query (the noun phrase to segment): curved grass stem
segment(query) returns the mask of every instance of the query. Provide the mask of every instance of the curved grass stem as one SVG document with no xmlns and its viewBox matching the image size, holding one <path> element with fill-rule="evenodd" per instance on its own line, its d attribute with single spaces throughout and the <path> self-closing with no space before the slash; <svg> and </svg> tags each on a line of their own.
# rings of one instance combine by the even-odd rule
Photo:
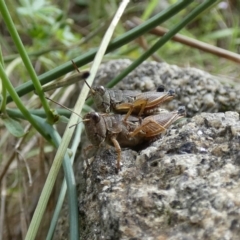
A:
<svg viewBox="0 0 240 240">
<path fill-rule="evenodd" d="M 32 80 L 32 82 L 39 97 L 47 116 L 47 119 L 50 124 L 54 123 L 54 117 L 51 111 L 47 101 L 44 96 L 44 94 L 42 90 L 42 87 L 35 72 L 27 53 L 19 36 L 11 17 L 6 5 L 4 1 L 0 0 L 0 11 L 2 15 L 3 19 L 16 46 L 24 64 Z"/>
<path fill-rule="evenodd" d="M 44 138 L 50 142 L 51 142 L 51 138 L 48 133 L 48 132 L 39 125 L 34 119 L 25 106 L 15 91 L 14 88 L 11 83 L 4 71 L 2 64 L 0 64 L 0 77 L 2 81 L 3 84 L 13 99 L 18 108 L 22 113 L 24 115 L 25 119 L 29 121 L 32 125 Z"/>
</svg>

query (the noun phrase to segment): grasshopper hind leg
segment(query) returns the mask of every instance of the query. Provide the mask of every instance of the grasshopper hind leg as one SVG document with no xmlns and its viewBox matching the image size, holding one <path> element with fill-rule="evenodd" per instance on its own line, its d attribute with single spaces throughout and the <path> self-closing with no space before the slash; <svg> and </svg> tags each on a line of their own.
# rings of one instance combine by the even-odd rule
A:
<svg viewBox="0 0 240 240">
<path fill-rule="evenodd" d="M 111 138 L 111 140 L 116 150 L 117 154 L 117 162 L 116 167 L 118 173 L 120 169 L 121 153 L 121 148 L 117 140 L 116 139 L 116 135 L 113 135 Z"/>
<path fill-rule="evenodd" d="M 129 109 L 126 115 L 125 116 L 123 121 L 126 122 L 129 117 L 131 114 L 134 108 L 134 106 L 132 105 L 128 107 L 130 108 Z"/>
<path fill-rule="evenodd" d="M 139 118 L 143 113 L 146 106 L 148 102 L 148 99 L 147 101 L 145 100 L 140 100 L 142 101 L 138 101 L 136 105 L 136 103 L 134 104 L 129 105 L 129 109 L 124 119 L 125 123 L 133 111 L 135 109 L 133 108 L 140 107 L 140 110 L 137 115 L 138 115 Z"/>
</svg>

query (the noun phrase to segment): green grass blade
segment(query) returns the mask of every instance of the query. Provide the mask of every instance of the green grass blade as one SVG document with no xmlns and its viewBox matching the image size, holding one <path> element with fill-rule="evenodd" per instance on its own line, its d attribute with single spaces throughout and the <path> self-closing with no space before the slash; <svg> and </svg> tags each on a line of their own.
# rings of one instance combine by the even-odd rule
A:
<svg viewBox="0 0 240 240">
<path fill-rule="evenodd" d="M 46 130 L 44 129 L 40 126 L 38 124 L 34 119 L 20 99 L 12 85 L 5 72 L 2 66 L 2 64 L 0 64 L 0 77 L 2 80 L 3 85 L 4 85 L 9 93 L 13 99 L 18 108 L 22 113 L 24 116 L 41 135 L 47 140 L 51 142 L 51 138 Z"/>
<path fill-rule="evenodd" d="M 51 111 L 47 101 L 44 96 L 41 85 L 38 79 L 30 60 L 26 52 L 23 44 L 19 36 L 6 5 L 4 1 L 0 0 L 0 11 L 2 15 L 4 22 L 5 22 L 8 29 L 17 48 L 20 55 L 25 66 L 28 71 L 33 83 L 36 90 L 47 115 L 47 118 L 50 123 L 54 123 L 54 117 Z"/>
<path fill-rule="evenodd" d="M 69 217 L 70 237 L 70 239 L 74 239 L 78 240 L 79 239 L 79 235 L 78 210 L 78 200 L 77 195 L 75 178 L 72 166 L 73 165 L 69 164 L 71 161 L 67 154 L 66 154 L 63 160 L 63 164 L 64 174 L 67 186 L 68 205 Z M 60 145 L 61 139 L 61 137 L 57 133 L 56 140 L 57 144 Z M 47 181 L 45 184 L 47 189 L 48 187 Z M 46 197 L 47 201 L 49 199 L 50 195 Z M 56 179 L 51 179 L 55 181 L 52 184 L 54 185 Z"/>
<path fill-rule="evenodd" d="M 9 116 L 13 118 L 18 118 L 26 120 L 26 119 L 19 109 L 8 109 L 7 107 L 6 111 Z M 46 118 L 46 114 L 44 110 L 42 109 L 31 109 L 27 110 L 29 111 L 31 115 L 35 115 L 40 117 L 42 118 Z M 70 111 L 65 109 L 66 108 L 57 108 L 55 110 L 60 117 L 63 116 L 69 118 L 70 118 L 71 114 L 71 112 Z M 93 109 L 86 105 L 84 105 L 82 110 L 83 114 L 88 112 L 93 110 Z"/>
<path fill-rule="evenodd" d="M 143 14 L 142 15 L 141 19 L 144 20 L 148 19 L 151 14 L 152 14 L 154 10 L 157 6 L 159 4 L 159 0 L 151 0 L 148 5 Z"/>
<path fill-rule="evenodd" d="M 66 153 L 67 147 L 69 143 L 71 135 L 73 134 L 74 128 L 69 128 L 69 124 L 73 123 L 69 123 L 67 127 L 67 131 L 64 132 L 63 138 L 59 146 L 60 139 L 59 134 L 55 131 L 50 131 L 49 133 L 54 141 L 54 145 L 59 147 L 53 162 L 47 178 L 45 183 L 36 208 L 32 219 L 27 232 L 25 239 L 28 240 L 32 239 L 31 240 L 35 239 L 38 229 L 44 213 L 50 196 L 53 188 L 63 160 L 64 158 L 65 164 L 69 163 L 69 158 L 67 154 Z M 44 120 L 36 116 L 34 116 L 35 120 L 40 122 L 44 123 Z M 72 121 L 77 122 L 78 118 L 78 117 L 73 114 L 72 117 Z M 46 128 L 47 131 L 50 130 L 51 125 L 47 124 L 45 128 Z M 69 179 L 69 183 L 68 187 L 73 188 L 70 186 L 75 184 L 72 182 L 71 184 L 71 179 Z M 76 194 L 77 193 L 72 193 L 72 197 L 75 198 Z M 65 170 L 67 178 L 66 180 L 68 181 L 68 174 Z M 69 138 L 69 141 L 65 141 L 66 138 Z M 71 204 L 74 200 L 71 197 Z M 75 228 L 76 222 L 75 224 L 73 223 Z"/>
<path fill-rule="evenodd" d="M 64 180 L 62 184 L 61 190 L 59 195 L 56 207 L 53 215 L 48 233 L 46 238 L 47 240 L 51 240 L 54 234 L 60 212 L 62 210 L 62 206 L 64 201 L 67 189 L 66 181 Z M 75 158 L 75 155 L 81 138 L 81 134 L 83 129 L 83 125 L 81 122 L 76 128 L 75 135 L 71 149 L 73 153 L 70 160 L 72 165 Z"/>
<path fill-rule="evenodd" d="M 101 42 L 101 44 L 97 53 L 94 59 L 94 61 L 90 71 L 90 75 L 88 79 L 88 83 L 91 85 L 96 75 L 98 69 L 103 57 L 105 54 L 107 48 L 112 36 L 115 29 L 126 7 L 129 2 L 129 0 L 123 0 L 116 13 L 112 21 L 103 38 Z"/>
<path fill-rule="evenodd" d="M 0 113 L 5 111 L 6 107 L 7 95 L 7 91 L 5 87 L 2 83 L 2 81 L 0 78 Z M 2 65 L 4 69 L 4 63 L 2 53 L 1 44 L 0 46 L 0 62 Z"/>
</svg>

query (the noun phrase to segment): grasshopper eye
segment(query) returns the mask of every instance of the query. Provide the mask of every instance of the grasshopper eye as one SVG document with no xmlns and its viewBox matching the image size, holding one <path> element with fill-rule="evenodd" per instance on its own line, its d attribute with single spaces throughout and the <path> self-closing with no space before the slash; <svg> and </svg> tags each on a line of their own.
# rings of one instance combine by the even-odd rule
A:
<svg viewBox="0 0 240 240">
<path fill-rule="evenodd" d="M 186 115 L 186 110 L 184 106 L 180 106 L 178 109 L 178 114 L 182 116 Z"/>
<path fill-rule="evenodd" d="M 97 112 L 93 112 L 95 113 L 92 113 L 92 118 L 94 121 L 94 122 L 98 123 L 100 120 L 100 116 Z"/>
<path fill-rule="evenodd" d="M 170 96 L 174 96 L 175 95 L 175 91 L 173 90 L 169 90 L 168 92 Z"/>
<path fill-rule="evenodd" d="M 99 87 L 99 88 L 102 93 L 105 93 L 106 89 L 102 86 Z"/>
<path fill-rule="evenodd" d="M 159 85 L 157 88 L 157 92 L 164 92 L 165 88 L 164 85 Z"/>
<path fill-rule="evenodd" d="M 102 86 L 100 86 L 96 88 L 98 92 L 102 95 L 106 92 L 106 89 Z"/>
</svg>

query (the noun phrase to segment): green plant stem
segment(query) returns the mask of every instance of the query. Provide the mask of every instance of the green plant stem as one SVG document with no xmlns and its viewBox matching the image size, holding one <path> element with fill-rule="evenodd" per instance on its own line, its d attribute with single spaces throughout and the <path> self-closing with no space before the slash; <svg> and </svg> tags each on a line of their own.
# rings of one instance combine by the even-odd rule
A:
<svg viewBox="0 0 240 240">
<path fill-rule="evenodd" d="M 51 138 L 48 133 L 47 131 L 40 126 L 39 125 L 33 118 L 32 116 L 26 108 L 17 94 L 14 89 L 11 83 L 7 77 L 4 70 L 2 66 L 2 64 L 0 64 L 0 76 L 2 80 L 3 85 L 4 85 L 9 93 L 13 99 L 18 108 L 22 113 L 25 118 L 26 119 L 30 122 L 35 129 L 47 140 L 51 142 Z"/>
<path fill-rule="evenodd" d="M 6 107 L 7 95 L 7 91 L 0 78 L 0 102 L 1 100 L 0 105 L 0 113 L 5 111 Z M 4 69 L 4 63 L 2 53 L 1 44 L 0 46 L 0 62 L 2 65 Z"/>
<path fill-rule="evenodd" d="M 6 111 L 8 115 L 9 116 L 13 118 L 25 119 L 26 120 L 24 116 L 20 110 L 16 109 L 11 109 L 7 108 Z M 31 115 L 35 115 L 40 117 L 42 118 L 46 118 L 46 114 L 44 110 L 42 109 L 30 109 L 32 110 L 28 110 Z M 71 112 L 65 109 L 56 109 L 54 110 L 58 113 L 56 114 L 62 115 L 69 118 L 71 114 Z"/>
<path fill-rule="evenodd" d="M 11 109 L 7 108 L 6 111 L 8 115 L 9 116 L 13 118 L 18 118 L 26 120 L 26 119 L 22 113 L 19 109 Z M 40 117 L 42 118 L 46 118 L 46 114 L 44 110 L 42 109 L 30 109 L 28 110 L 31 115 L 35 115 Z M 68 118 L 70 117 L 71 113 L 69 110 L 62 108 L 58 108 L 54 110 L 56 111 L 58 115 L 67 117 Z M 83 114 L 93 110 L 93 109 L 86 105 L 84 105 L 83 108 L 82 112 Z"/>
<path fill-rule="evenodd" d="M 161 12 L 142 24 L 133 29 L 130 30 L 121 36 L 113 40 L 105 52 L 108 53 L 119 48 L 147 32 L 173 16 L 190 4 L 194 0 L 185 0 L 183 1 L 179 1 L 171 6 L 165 10 Z M 43 85 L 69 72 L 74 70 L 71 60 L 59 66 L 54 69 L 39 76 L 39 80 L 41 83 Z M 96 48 L 74 59 L 74 61 L 78 67 L 80 67 L 92 61 L 98 49 Z M 29 81 L 16 88 L 16 90 L 19 96 L 23 96 L 23 95 L 28 93 L 34 89 L 32 83 Z M 11 101 L 10 95 L 7 99 L 7 103 Z"/>
<path fill-rule="evenodd" d="M 72 232 L 72 228 L 76 229 L 76 225 L 78 227 L 77 221 L 78 216 L 76 192 L 74 176 L 72 175 L 72 171 L 69 167 L 69 159 L 68 154 L 65 155 L 68 144 L 67 142 L 63 140 L 61 141 L 61 146 L 58 146 L 60 142 L 60 138 L 59 134 L 55 131 L 51 131 L 52 127 L 50 124 L 46 123 L 41 117 L 33 116 L 34 120 L 39 123 L 40 126 L 45 127 L 46 131 L 48 131 L 50 135 L 53 140 L 53 145 L 59 148 L 53 162 L 39 199 L 38 204 L 36 208 L 29 227 L 27 234 L 25 238 L 27 240 L 31 240 L 35 239 L 39 226 L 47 205 L 50 196 L 56 180 L 58 174 L 63 160 L 64 172 L 68 188 L 68 197 L 71 214 L 72 214 L 72 211 L 75 211 L 72 216 L 75 220 L 71 219 L 69 223 L 74 225 L 70 229 Z M 64 135 L 68 135 L 69 133 L 73 133 L 74 128 L 69 129 L 67 126 L 68 130 L 69 131 L 65 131 Z M 62 149 L 62 145 L 64 145 L 66 151 L 61 151 Z M 73 113 L 72 117 L 76 120 L 77 116 L 76 117 Z M 74 237 L 69 239 L 75 239 Z M 78 234 L 75 236 L 78 237 Z M 79 232 L 74 232 L 77 233 Z"/>
<path fill-rule="evenodd" d="M 197 7 L 189 14 L 178 24 L 168 32 L 158 41 L 147 51 L 140 57 L 129 66 L 115 78 L 105 86 L 110 88 L 114 86 L 125 77 L 138 66 L 149 57 L 154 53 L 161 47 L 169 40 L 178 32 L 195 18 L 218 0 L 208 0 L 201 4 Z"/>
<path fill-rule="evenodd" d="M 51 168 L 50 170 L 43 189 L 37 206 L 34 213 L 30 224 L 28 230 L 25 240 L 31 240 L 35 239 L 36 234 L 38 230 L 43 214 L 45 210 L 52 190 L 58 173 L 62 163 L 62 159 L 66 157 L 67 159 L 66 150 L 68 146 L 72 135 L 74 131 L 74 128 L 69 128 L 72 124 L 77 122 L 79 117 L 74 114 L 72 114 L 69 122 L 63 135 L 61 143 L 58 149 Z M 76 104 L 77 106 L 83 104 L 81 99 L 78 100 Z"/>
<path fill-rule="evenodd" d="M 62 185 L 60 193 L 58 199 L 52 219 L 49 229 L 48 234 L 46 238 L 46 240 L 51 240 L 54 234 L 54 231 L 56 227 L 59 215 L 61 211 L 67 189 L 66 181 L 64 178 Z M 75 135 L 71 149 L 73 153 L 70 160 L 72 165 L 74 161 L 78 146 L 81 138 L 81 134 L 83 129 L 83 125 L 81 122 L 76 128 Z"/>
<path fill-rule="evenodd" d="M 70 158 L 69 158 L 68 154 L 65 154 L 63 161 L 64 176 L 67 184 L 67 189 L 69 212 L 69 221 L 70 235 L 70 239 L 74 239 L 78 240 L 79 238 L 79 234 L 78 213 L 78 207 L 76 185 L 75 178 Z M 54 170 L 54 175 L 51 175 L 49 171 L 49 176 L 46 181 L 44 186 L 43 193 L 43 197 L 45 202 L 43 205 L 47 204 L 48 201 L 52 191 L 52 189 L 55 183 L 57 175 L 59 171 L 61 164 L 61 159 L 57 159 L 58 163 L 57 164 L 57 168 L 51 167 L 52 170 L 53 168 L 52 174 Z M 58 148 L 61 142 L 61 138 L 57 132 L 54 132 L 57 134 L 52 135 L 53 141 Z M 44 210 L 40 213 L 43 215 L 45 211 L 45 210 L 41 209 Z M 45 195 L 44 191 L 46 189 L 47 193 Z M 40 198 L 39 201 L 40 203 Z"/>
<path fill-rule="evenodd" d="M 90 72 L 90 76 L 88 78 L 88 82 L 90 86 L 94 80 L 95 77 L 97 73 L 97 71 L 100 65 L 109 43 L 112 37 L 114 31 L 125 9 L 129 2 L 129 0 L 123 0 L 120 4 L 120 5 L 105 34 L 101 42 L 101 44 L 96 55 L 95 56 Z"/>
<path fill-rule="evenodd" d="M 159 0 L 153 0 L 149 1 L 149 3 L 147 7 L 142 15 L 141 19 L 144 20 L 148 19 L 153 12 L 156 8 L 159 3 Z"/>
<path fill-rule="evenodd" d="M 9 31 L 16 46 L 24 64 L 29 73 L 30 76 L 32 80 L 32 82 L 38 95 L 45 110 L 49 124 L 54 122 L 54 117 L 51 111 L 47 101 L 44 96 L 44 94 L 42 90 L 42 87 L 40 83 L 34 70 L 30 60 L 26 52 L 22 42 L 19 36 L 6 5 L 4 1 L 5 0 L 0 0 L 0 11 L 2 14 L 3 19 L 7 26 Z"/>
</svg>

